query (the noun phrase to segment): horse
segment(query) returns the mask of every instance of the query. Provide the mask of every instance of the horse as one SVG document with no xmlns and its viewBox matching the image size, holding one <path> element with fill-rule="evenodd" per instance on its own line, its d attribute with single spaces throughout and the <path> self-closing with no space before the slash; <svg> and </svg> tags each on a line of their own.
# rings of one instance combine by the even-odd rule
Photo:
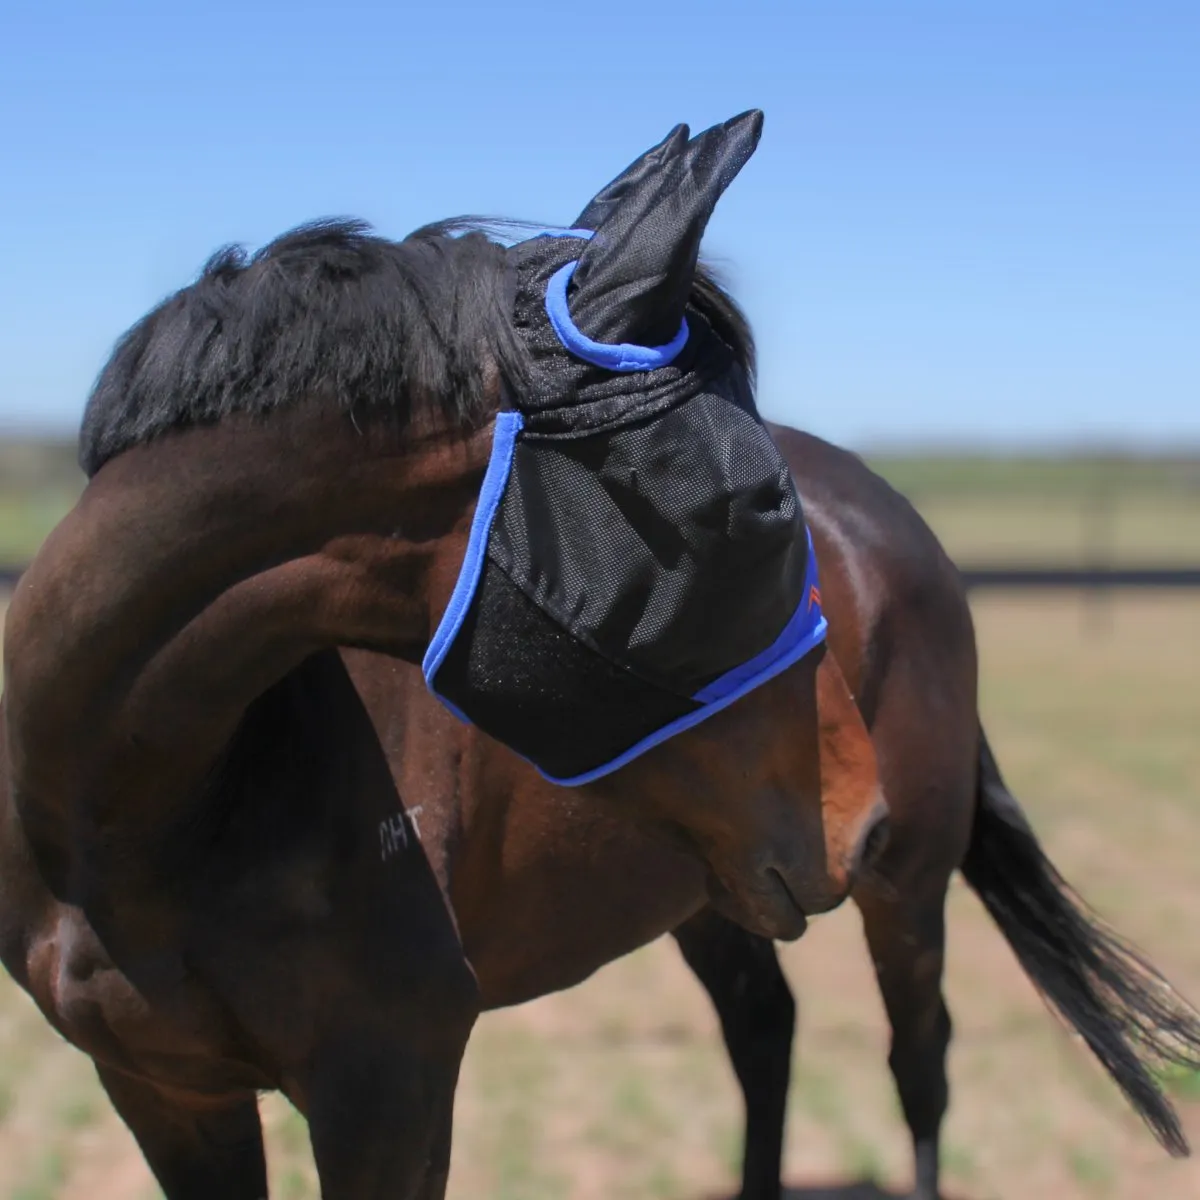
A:
<svg viewBox="0 0 1200 1200">
<path fill-rule="evenodd" d="M 627 430 L 634 441 L 660 419 L 694 431 L 668 440 L 673 462 L 710 482 L 703 513 L 718 533 L 671 541 L 678 576 L 701 596 L 729 590 L 720 555 L 740 545 L 765 584 L 742 602 L 732 593 L 713 637 L 698 637 L 716 617 L 683 597 L 628 667 L 561 639 L 524 666 L 533 673 L 580 661 L 635 700 L 586 730 L 601 758 L 561 793 L 652 829 L 699 873 L 719 909 L 762 936 L 799 937 L 808 916 L 840 903 L 887 839 L 873 743 L 835 658 L 812 636 L 753 676 L 711 654 L 774 653 L 776 631 L 750 618 L 787 597 L 806 620 L 819 609 L 807 533 L 790 477 L 762 424 L 696 253 L 711 208 L 757 143 L 762 114 L 750 113 L 691 139 L 682 125 L 606 187 L 584 210 L 588 228 L 569 240 L 537 239 L 515 253 L 489 236 L 432 229 L 392 243 L 355 224 L 320 222 L 282 236 L 252 258 L 226 250 L 122 337 L 88 400 L 79 447 L 88 486 L 17 584 L 7 616 L 0 746 L 0 961 L 60 1034 L 86 1054 L 169 1200 L 258 1200 L 267 1190 L 257 1091 L 279 1089 L 307 1118 L 323 1194 L 351 1200 L 435 1200 L 446 1190 L 455 1078 L 481 998 L 454 916 L 419 846 L 383 740 L 348 663 L 360 651 L 390 665 L 426 663 L 453 604 L 482 596 L 477 523 L 500 436 L 518 414 L 575 470 L 580 484 L 621 496 L 624 545 L 665 537 L 655 493 L 671 481 L 634 458 L 621 480 L 603 474 Z M 456 654 L 487 622 L 461 606 L 430 681 L 451 690 Z M 702 676 L 697 694 L 657 684 L 652 652 L 667 646 L 679 671 Z M 544 276 L 560 256 L 577 277 L 563 286 L 555 343 Z M 524 706 L 503 716 L 519 749 L 543 732 Z M 514 287 L 538 290 L 543 315 L 514 310 Z M 561 339 L 568 335 L 601 362 L 581 370 Z M 605 542 L 583 517 L 578 553 Z M 560 444 L 546 428 L 597 421 Z M 741 682 L 712 700 L 705 678 Z M 729 474 L 730 457 L 754 484 L 747 491 Z M 701 436 L 713 412 L 722 419 L 721 437 Z"/>
<path fill-rule="evenodd" d="M 799 486 L 820 562 L 830 646 L 873 738 L 890 815 L 890 839 L 853 889 L 892 1032 L 890 1065 L 914 1147 L 916 1200 L 937 1200 L 939 1131 L 947 1106 L 946 1057 L 952 1026 L 941 988 L 945 946 L 944 905 L 951 875 L 961 869 L 1047 1001 L 1081 1036 L 1170 1153 L 1186 1153 L 1183 1131 L 1144 1060 L 1200 1066 L 1200 1021 L 1146 961 L 1089 913 L 1049 862 L 1001 775 L 978 716 L 976 647 L 971 616 L 959 574 L 918 512 L 856 456 L 796 430 L 772 424 L 771 431 Z M 506 747 L 454 719 L 429 696 L 418 672 L 370 654 L 348 652 L 347 666 L 388 754 L 399 794 L 419 817 L 421 844 L 451 903 L 487 1009 L 514 1004 L 579 983 L 603 964 L 669 931 L 713 1002 L 744 1097 L 747 1117 L 741 1199 L 781 1200 L 781 1157 L 795 1011 L 771 941 L 729 921 L 711 906 L 698 866 L 635 826 L 553 789 Z M 748 327 L 727 296 L 725 329 L 749 365 L 754 355 Z"/>
</svg>

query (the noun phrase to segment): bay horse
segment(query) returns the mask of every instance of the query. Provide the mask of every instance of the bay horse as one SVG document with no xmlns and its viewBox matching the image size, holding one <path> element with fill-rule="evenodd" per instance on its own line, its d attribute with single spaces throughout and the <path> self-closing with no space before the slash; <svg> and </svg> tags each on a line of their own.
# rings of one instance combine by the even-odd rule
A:
<svg viewBox="0 0 1200 1200">
<path fill-rule="evenodd" d="M 453 915 L 415 838 L 385 736 L 372 718 L 346 656 L 369 651 L 381 665 L 420 664 L 464 565 L 498 415 L 530 383 L 529 354 L 512 322 L 512 258 L 490 237 L 430 231 L 393 244 L 351 223 L 318 223 L 282 237 L 252 258 L 226 251 L 125 335 L 99 378 L 85 414 L 80 457 L 90 482 L 16 586 L 6 622 L 0 755 L 0 960 L 62 1036 L 86 1053 L 169 1199 L 259 1200 L 267 1191 L 256 1091 L 278 1088 L 307 1116 L 323 1194 L 343 1200 L 433 1200 L 445 1193 L 456 1072 L 481 1000 Z M 808 915 L 839 904 L 883 844 L 886 828 L 873 745 L 835 657 L 818 649 L 721 710 L 567 797 L 651 827 L 706 881 L 720 909 L 763 936 L 798 937 Z M 762 114 L 749 114 L 689 141 L 682 126 L 605 189 L 585 212 L 620 217 L 630 197 L 658 208 L 631 238 L 596 238 L 588 286 L 605 280 L 626 302 L 605 308 L 605 338 L 638 349 L 665 323 L 692 328 L 730 372 L 738 369 L 695 256 L 710 209 L 756 142 Z M 675 451 L 720 477 L 731 442 L 698 438 Z M 785 466 L 776 484 L 753 495 L 760 521 L 792 488 Z M 738 418 L 762 457 L 776 452 L 750 409 Z M 703 582 L 706 561 L 688 567 Z"/>
<path fill-rule="evenodd" d="M 914 1146 L 916 1200 L 938 1198 L 939 1130 L 948 1102 L 945 1062 L 952 1026 L 941 988 L 945 944 L 944 905 L 951 874 L 961 869 L 1045 999 L 1083 1039 L 1166 1148 L 1174 1155 L 1188 1152 L 1176 1115 L 1146 1066 L 1165 1062 L 1200 1068 L 1200 1020 L 1141 956 L 1093 916 L 1054 869 L 1001 776 L 978 717 L 976 649 L 971 615 L 958 572 L 919 513 L 856 456 L 794 429 L 770 426 L 801 491 L 822 568 L 822 595 L 830 623 L 829 644 L 873 738 L 890 816 L 890 839 L 853 890 L 892 1031 L 890 1065 Z M 398 792 L 418 817 L 422 848 L 450 897 L 486 1009 L 515 1004 L 577 983 L 611 960 L 670 930 L 714 1004 L 744 1097 L 747 1117 L 741 1200 L 778 1200 L 795 1005 L 771 941 L 733 923 L 709 905 L 702 871 L 636 826 L 550 787 L 505 747 L 451 718 L 428 694 L 418 673 L 374 655 L 348 651 L 345 660 L 389 757 Z M 721 310 L 721 328 L 750 367 L 754 358 L 749 329 L 730 299 L 707 285 L 707 305 Z"/>
</svg>

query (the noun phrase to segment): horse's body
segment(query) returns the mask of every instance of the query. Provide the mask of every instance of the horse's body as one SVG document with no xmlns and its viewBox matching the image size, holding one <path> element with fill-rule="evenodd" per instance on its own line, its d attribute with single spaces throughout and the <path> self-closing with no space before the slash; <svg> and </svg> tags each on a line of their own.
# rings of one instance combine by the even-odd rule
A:
<svg viewBox="0 0 1200 1200">
<path fill-rule="evenodd" d="M 456 720 L 429 696 L 418 673 L 376 656 L 350 652 L 346 662 L 389 755 L 399 795 L 417 815 L 423 848 L 450 897 L 485 1008 L 514 1004 L 577 983 L 608 961 L 672 930 L 687 960 L 713 998 L 746 1100 L 748 1120 L 742 1195 L 747 1200 L 776 1200 L 780 1193 L 780 1163 L 795 1006 L 770 943 L 730 923 L 707 905 L 705 880 L 693 861 L 545 782 L 506 749 Z M 973 629 L 960 579 L 926 524 L 907 503 L 854 456 L 792 429 L 772 430 L 801 489 L 822 568 L 822 597 L 830 618 L 830 646 L 873 734 L 893 831 L 879 867 L 855 890 L 896 1038 L 892 1064 L 914 1137 L 923 1196 L 936 1196 L 937 1132 L 946 1103 L 944 1057 L 950 1029 L 941 994 L 944 898 L 950 875 L 964 861 L 978 802 L 980 747 Z"/>
<path fill-rule="evenodd" d="M 568 421 L 590 385 L 607 420 L 665 420 L 696 402 L 725 417 L 724 436 L 670 446 L 710 481 L 708 533 L 672 550 L 681 579 L 715 582 L 705 546 L 763 548 L 759 526 L 785 534 L 754 566 L 804 563 L 808 544 L 788 473 L 753 411 L 749 356 L 736 307 L 696 270 L 697 247 L 713 205 L 753 149 L 761 119 L 751 113 L 689 141 L 682 126 L 588 205 L 589 230 L 631 229 L 575 250 L 578 285 L 566 310 L 578 344 L 593 327 L 620 355 L 657 354 L 659 328 L 684 332 L 677 366 L 630 376 L 579 365 L 542 325 L 523 343 L 512 303 L 513 255 L 489 238 L 426 230 L 399 244 L 368 236 L 355 225 L 316 225 L 280 239 L 251 261 L 226 252 L 128 332 L 101 375 L 85 416 L 80 456 L 91 482 L 18 583 L 6 620 L 0 768 L 0 960 L 62 1035 L 94 1058 L 103 1083 L 171 1200 L 259 1200 L 267 1193 L 255 1090 L 278 1087 L 307 1115 L 324 1194 L 343 1200 L 436 1200 L 446 1188 L 454 1081 L 480 998 L 451 913 L 406 820 L 390 732 L 367 714 L 340 651 L 347 647 L 419 665 L 460 578 L 502 403 L 557 404 L 554 420 Z M 725 911 L 764 935 L 799 936 L 807 915 L 839 904 L 878 847 L 885 817 L 871 739 L 833 655 L 807 652 L 761 686 L 571 796 L 667 834 Z M 646 489 L 663 470 L 615 481 L 635 496 L 626 528 L 649 544 L 664 524 Z M 743 494 L 724 459 L 769 465 L 768 484 Z M 612 939 L 609 958 L 664 929 L 645 923 Z M 672 712 L 700 704 L 690 691 L 670 696 Z M 739 626 L 745 646 L 777 635 Z M 631 692 L 668 691 L 648 674 Z M 605 436 L 588 429 L 561 454 Z"/>
<path fill-rule="evenodd" d="M 947 1102 L 945 1059 L 951 1025 L 941 991 L 946 889 L 956 868 L 978 889 L 1034 979 L 1072 1022 L 1084 1025 L 1118 1081 L 1172 1148 L 1180 1148 L 1172 1115 L 1129 1056 L 1131 1019 L 1146 1019 L 1146 1042 L 1161 1050 L 1176 1033 L 1184 1056 L 1200 1050 L 1200 1027 L 1182 1006 L 1159 1005 L 1156 982 L 1074 908 L 1004 789 L 978 723 L 974 631 L 959 575 L 918 513 L 855 457 L 794 429 L 773 430 L 801 489 L 819 555 L 832 649 L 871 729 L 891 814 L 891 840 L 878 866 L 854 890 L 893 1033 L 890 1062 L 914 1143 L 919 1198 L 937 1196 L 938 1132 Z M 378 657 L 349 653 L 348 667 L 388 753 L 398 793 L 417 816 L 423 848 L 452 903 L 485 1008 L 514 1004 L 577 983 L 605 963 L 670 929 L 713 1000 L 748 1104 L 743 1200 L 777 1200 L 794 1005 L 771 944 L 708 909 L 703 877 L 692 860 L 546 783 L 507 750 L 452 717 L 426 693 L 420 674 Z M 1090 993 L 1102 980 L 1121 981 L 1119 988 Z"/>
<path fill-rule="evenodd" d="M 101 375 L 85 416 L 80 456 L 91 482 L 19 583 L 7 617 L 0 767 L 0 960 L 65 1037 L 87 1053 L 171 1200 L 260 1200 L 267 1191 L 255 1090 L 278 1087 L 307 1115 L 323 1193 L 338 1200 L 436 1200 L 445 1190 L 456 1070 L 480 1004 L 507 1003 L 566 985 L 672 927 L 719 1007 L 755 1125 L 747 1177 L 776 1190 L 791 1003 L 766 944 L 701 910 L 706 902 L 760 936 L 794 937 L 856 887 L 896 1034 L 892 1061 L 917 1147 L 919 1186 L 933 1194 L 948 1022 L 939 991 L 945 882 L 960 863 L 1038 981 L 1170 1141 L 1173 1118 L 1128 1046 L 1169 1029 L 1194 1052 L 1197 1026 L 1072 906 L 1000 784 L 978 726 L 971 623 L 953 570 L 913 512 L 849 456 L 781 432 L 794 476 L 803 482 L 831 620 L 828 650 L 788 636 L 812 610 L 807 538 L 791 475 L 753 411 L 750 336 L 736 307 L 695 265 L 711 208 L 756 144 L 761 117 L 751 113 L 690 140 L 682 126 L 598 194 L 566 239 L 512 248 L 435 227 L 393 244 L 346 225 L 318 225 L 282 238 L 250 261 L 225 253 L 127 333 Z M 654 748 L 576 792 L 554 790 L 530 766 L 435 709 L 416 674 L 471 560 L 480 592 L 500 577 L 468 554 L 501 407 L 524 420 L 525 460 L 569 462 L 609 524 L 588 525 L 588 507 L 559 499 L 587 548 L 618 528 L 640 575 L 683 593 L 677 606 L 637 587 L 615 598 L 615 623 L 574 628 L 539 595 L 507 593 L 515 614 L 525 598 L 551 624 L 543 666 L 582 661 L 633 707 L 597 715 L 643 740 L 615 740 L 579 774 L 625 762 L 623 749 Z M 503 697 L 470 654 L 508 645 L 468 592 L 449 646 L 471 625 L 451 688 L 467 704 Z M 525 671 L 535 682 L 514 719 L 571 695 L 563 680 Z M 713 563 L 740 562 L 761 582 L 746 607 Z M 716 661 L 695 630 L 735 634 L 738 658 Z M 519 481 L 534 517 L 552 492 L 531 468 Z M 882 870 L 873 867 L 887 831 L 879 769 L 898 828 Z M 670 520 L 695 479 L 705 491 L 683 526 Z M 686 603 L 688 590 L 725 599 L 721 615 Z M 544 537 L 550 560 L 573 547 Z"/>
<path fill-rule="evenodd" d="M 577 983 L 606 962 L 683 923 L 707 903 L 704 877 L 691 858 L 542 779 L 510 751 L 457 720 L 429 695 L 418 672 L 377 656 L 350 651 L 345 660 L 389 756 L 398 793 L 416 816 L 423 848 L 450 898 L 486 1007 L 512 1004 Z M 939 820 L 923 823 L 921 877 L 939 871 L 946 879 L 963 858 L 974 808 L 978 734 L 972 629 L 956 572 L 915 512 L 853 456 L 796 431 L 773 430 L 802 489 L 822 568 L 822 597 L 830 616 L 832 651 L 872 725 L 895 812 L 905 812 L 926 790 L 940 800 Z M 938 680 L 937 688 L 900 687 L 909 678 Z"/>
</svg>

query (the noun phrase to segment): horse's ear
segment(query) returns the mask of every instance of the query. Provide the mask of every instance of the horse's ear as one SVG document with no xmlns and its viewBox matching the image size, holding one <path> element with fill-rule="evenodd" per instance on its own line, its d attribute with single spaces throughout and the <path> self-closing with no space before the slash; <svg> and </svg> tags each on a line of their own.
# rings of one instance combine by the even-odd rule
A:
<svg viewBox="0 0 1200 1200">
<path fill-rule="evenodd" d="M 687 144 L 690 132 L 687 124 L 677 124 L 661 142 L 640 156 L 596 195 L 572 225 L 576 228 L 597 231 L 606 223 L 622 200 L 651 177 L 666 163 L 677 156 Z"/>
<path fill-rule="evenodd" d="M 569 305 L 574 324 L 597 341 L 655 346 L 669 342 L 680 328 L 693 281 L 701 240 L 717 201 L 753 153 L 761 135 L 764 114 L 754 109 L 687 141 L 687 126 L 680 125 L 600 192 L 574 224 L 597 232 L 581 255 L 571 281 Z"/>
</svg>

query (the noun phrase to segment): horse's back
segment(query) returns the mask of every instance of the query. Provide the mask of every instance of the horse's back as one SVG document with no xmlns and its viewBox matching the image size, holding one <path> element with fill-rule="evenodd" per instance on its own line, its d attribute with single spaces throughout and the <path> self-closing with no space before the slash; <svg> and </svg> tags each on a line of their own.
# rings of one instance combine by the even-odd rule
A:
<svg viewBox="0 0 1200 1200">
<path fill-rule="evenodd" d="M 784 426 L 772 425 L 771 432 L 791 470 L 815 536 L 837 537 L 839 553 L 864 566 L 869 561 L 886 570 L 895 584 L 908 580 L 936 581 L 949 598 L 963 599 L 959 576 L 932 529 L 912 504 L 854 453 L 815 436 Z"/>
</svg>

